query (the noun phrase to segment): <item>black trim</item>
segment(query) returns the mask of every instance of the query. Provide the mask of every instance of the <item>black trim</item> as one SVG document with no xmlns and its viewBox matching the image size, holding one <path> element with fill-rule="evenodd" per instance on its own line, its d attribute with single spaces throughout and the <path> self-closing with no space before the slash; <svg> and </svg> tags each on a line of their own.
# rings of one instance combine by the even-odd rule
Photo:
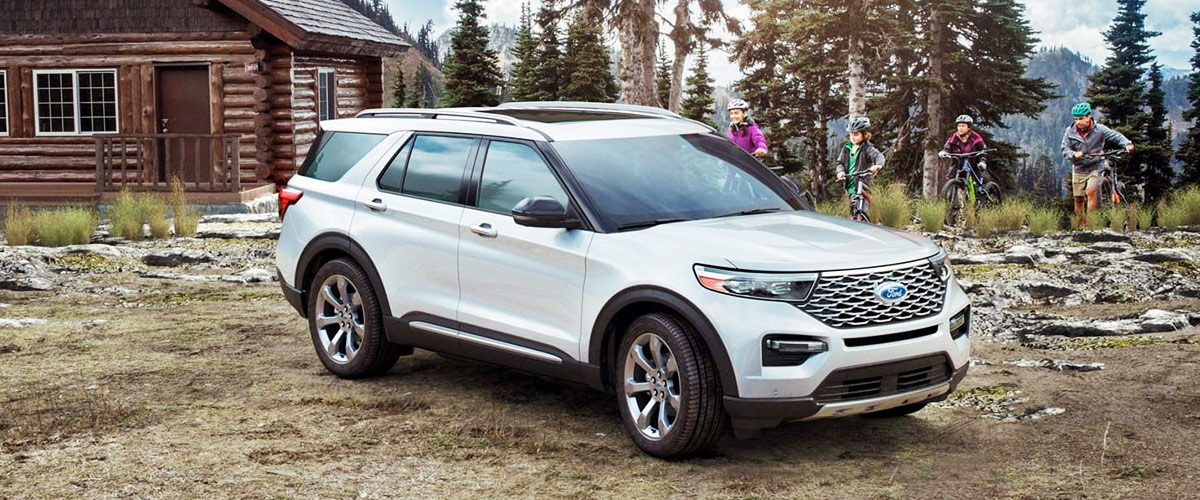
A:
<svg viewBox="0 0 1200 500">
<path fill-rule="evenodd" d="M 589 344 L 587 361 L 601 367 L 607 367 L 609 371 L 587 369 L 583 371 L 591 377 L 587 380 L 589 384 L 612 388 L 611 371 L 615 366 L 615 359 L 605 359 L 605 353 L 615 357 L 620 335 L 624 332 L 609 332 L 609 326 L 615 316 L 628 306 L 640 303 L 646 303 L 668 308 L 690 323 L 703 338 L 716 365 L 718 374 L 724 395 L 738 396 L 737 381 L 728 352 L 716 329 L 700 310 L 689 301 L 676 293 L 667 289 L 653 286 L 637 286 L 625 290 L 615 295 L 601 310 L 593 327 Z"/>
<path fill-rule="evenodd" d="M 384 326 L 387 337 L 390 342 L 459 356 L 473 360 L 507 367 L 532 374 L 546 376 L 577 384 L 584 384 L 580 363 L 567 353 L 551 346 L 449 319 L 422 313 L 409 313 L 399 318 L 384 315 Z M 411 326 L 412 322 L 422 322 L 530 349 L 558 357 L 561 363 L 528 356 L 434 332 L 430 332 Z"/>
<path fill-rule="evenodd" d="M 377 269 L 365 250 L 359 245 L 347 234 L 330 232 L 322 234 L 312 239 L 298 259 L 294 282 L 300 292 L 302 308 L 306 306 L 308 299 L 309 283 L 305 281 L 316 274 L 317 269 L 309 269 L 315 258 L 327 251 L 334 251 L 349 255 L 366 273 L 379 300 L 382 314 L 386 316 L 391 315 L 390 304 L 385 289 L 382 283 Z"/>
<path fill-rule="evenodd" d="M 281 286 L 283 294 L 288 303 L 303 317 L 307 319 L 307 312 L 304 306 L 303 293 L 300 289 L 293 287 L 286 282 L 281 272 L 277 267 L 277 279 Z"/>
<path fill-rule="evenodd" d="M 883 335 L 853 338 L 845 338 L 844 342 L 847 347 L 858 347 L 875 345 L 913 339 L 935 334 L 939 328 L 939 324 L 930 326 L 910 331 L 896 333 Z"/>
<path fill-rule="evenodd" d="M 615 232 L 615 228 L 606 228 L 600 224 L 601 219 L 598 213 L 593 209 L 594 203 L 587 195 L 581 184 L 554 149 L 548 142 L 539 141 L 535 143 L 552 170 L 558 177 L 572 200 L 576 213 L 583 222 L 586 230 L 603 233 Z"/>
</svg>

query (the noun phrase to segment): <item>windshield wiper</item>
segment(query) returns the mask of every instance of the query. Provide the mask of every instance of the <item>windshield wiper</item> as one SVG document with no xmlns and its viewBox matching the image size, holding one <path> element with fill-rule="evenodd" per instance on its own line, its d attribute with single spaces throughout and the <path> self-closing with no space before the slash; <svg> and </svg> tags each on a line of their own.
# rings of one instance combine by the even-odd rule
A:
<svg viewBox="0 0 1200 500">
<path fill-rule="evenodd" d="M 621 230 L 650 227 L 662 224 L 686 221 L 691 219 L 675 218 L 661 218 L 652 220 L 631 222 L 619 225 L 616 229 Z"/>
<path fill-rule="evenodd" d="M 721 215 L 716 217 L 726 217 L 739 216 L 761 214 L 766 213 L 777 212 L 781 210 L 781 209 L 773 207 L 767 208 L 759 208 L 730 213 Z"/>
</svg>

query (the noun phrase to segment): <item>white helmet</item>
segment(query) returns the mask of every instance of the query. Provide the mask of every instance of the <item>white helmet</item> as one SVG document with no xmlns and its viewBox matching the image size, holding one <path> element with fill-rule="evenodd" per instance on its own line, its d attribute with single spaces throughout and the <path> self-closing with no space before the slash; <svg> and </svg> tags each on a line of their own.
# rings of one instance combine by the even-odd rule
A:
<svg viewBox="0 0 1200 500">
<path fill-rule="evenodd" d="M 741 99 L 733 99 L 728 103 L 727 110 L 740 109 L 744 111 L 749 110 L 749 104 L 745 100 Z"/>
</svg>

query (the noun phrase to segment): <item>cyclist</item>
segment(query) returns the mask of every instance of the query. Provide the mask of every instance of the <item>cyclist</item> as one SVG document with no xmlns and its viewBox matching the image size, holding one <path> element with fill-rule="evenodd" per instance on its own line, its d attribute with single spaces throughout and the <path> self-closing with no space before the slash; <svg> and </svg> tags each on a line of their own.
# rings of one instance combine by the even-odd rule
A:
<svg viewBox="0 0 1200 500">
<path fill-rule="evenodd" d="M 1097 210 L 1099 203 L 1099 171 L 1107 166 L 1106 158 L 1097 155 L 1105 150 L 1106 144 L 1116 143 L 1125 148 L 1126 152 L 1133 152 L 1134 144 L 1122 134 L 1096 122 L 1093 118 L 1090 103 L 1084 102 L 1076 105 L 1072 108 L 1074 123 L 1066 128 L 1061 144 L 1061 154 L 1073 164 L 1072 181 L 1072 190 L 1074 198 L 1074 205 L 1079 227 L 1083 227 L 1086 221 L 1086 211 Z"/>
<path fill-rule="evenodd" d="M 768 146 L 765 138 L 758 126 L 748 115 L 749 109 L 748 103 L 742 99 L 733 99 L 727 106 L 731 121 L 731 126 L 727 133 L 727 137 L 747 152 L 760 159 L 768 154 Z"/>
<path fill-rule="evenodd" d="M 982 136 L 971 128 L 973 121 L 971 116 L 964 114 L 956 117 L 956 130 L 947 140 L 938 157 L 949 158 L 949 154 L 959 154 L 980 152 L 986 150 L 986 145 Z M 975 156 L 967 157 L 967 161 L 982 174 L 986 171 L 986 152 Z"/>
<path fill-rule="evenodd" d="M 857 117 L 851 119 L 847 126 L 849 140 L 839 152 L 836 162 L 837 181 L 847 180 L 847 175 L 862 171 L 865 166 L 873 174 L 877 173 L 884 165 L 885 161 L 883 154 L 869 142 L 871 135 L 869 131 L 871 124 L 868 117 Z M 846 185 L 846 192 L 852 194 L 856 191 L 856 179 L 850 179 Z M 861 179 L 865 185 L 869 185 L 869 177 Z"/>
</svg>

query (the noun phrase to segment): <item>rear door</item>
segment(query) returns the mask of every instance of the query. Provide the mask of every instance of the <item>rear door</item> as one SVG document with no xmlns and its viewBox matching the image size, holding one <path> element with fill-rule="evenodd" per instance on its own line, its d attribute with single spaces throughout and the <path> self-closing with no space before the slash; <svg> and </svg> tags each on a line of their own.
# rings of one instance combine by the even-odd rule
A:
<svg viewBox="0 0 1200 500">
<path fill-rule="evenodd" d="M 418 134 L 409 138 L 391 159 L 376 178 L 367 180 L 358 195 L 359 208 L 350 231 L 371 257 L 378 270 L 394 316 L 410 323 L 414 321 L 453 328 L 459 300 L 459 278 L 458 265 L 459 225 L 464 209 L 468 166 L 473 162 L 480 140 L 474 137 Z"/>
<path fill-rule="evenodd" d="M 512 207 L 527 196 L 542 195 L 556 197 L 566 208 L 571 201 L 562 184 L 533 143 L 503 140 L 485 140 L 481 146 L 474 179 L 478 191 L 465 211 L 460 227 L 459 276 L 462 292 L 458 316 L 464 332 L 493 338 L 546 353 L 565 362 L 577 358 L 586 251 L 594 233 L 590 231 L 527 227 L 516 224 L 511 214 Z M 554 363 L 553 359 L 509 347 L 509 352 Z"/>
</svg>

